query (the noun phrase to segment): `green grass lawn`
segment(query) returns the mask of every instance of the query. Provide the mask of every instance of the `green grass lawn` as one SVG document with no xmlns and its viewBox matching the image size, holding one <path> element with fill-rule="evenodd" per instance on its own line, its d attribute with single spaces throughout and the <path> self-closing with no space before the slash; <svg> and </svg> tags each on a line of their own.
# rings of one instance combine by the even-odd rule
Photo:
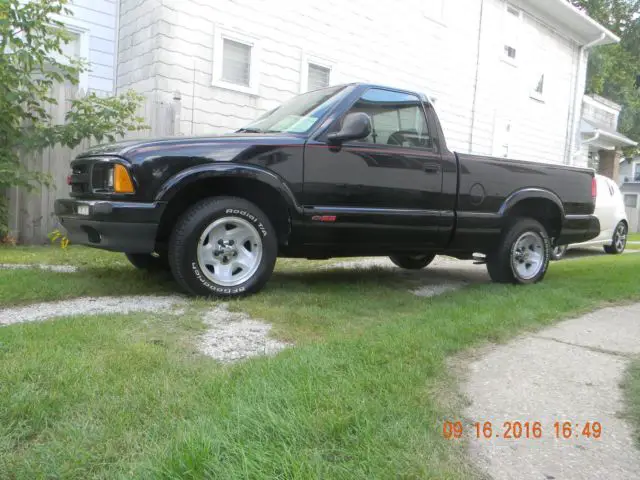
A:
<svg viewBox="0 0 640 480">
<path fill-rule="evenodd" d="M 628 235 L 628 241 L 636 242 L 640 242 L 640 233 L 633 233 Z"/>
<path fill-rule="evenodd" d="M 640 359 L 636 359 L 631 365 L 628 371 L 627 378 L 624 388 L 628 405 L 628 417 L 632 424 L 634 429 L 634 438 L 637 446 L 640 448 Z"/>
<path fill-rule="evenodd" d="M 0 307 L 46 301 L 60 300 L 85 296 L 96 296 L 181 293 L 170 274 L 153 274 L 135 269 L 122 253 L 114 253 L 81 246 L 70 246 L 66 249 L 55 247 L 0 247 L 0 264 L 71 265 L 79 267 L 79 271 L 74 274 L 48 271 L 38 269 L 20 270 L 0 269 Z M 300 271 L 307 271 L 319 265 L 328 265 L 333 261 L 311 262 L 305 260 L 279 259 L 276 270 L 295 268 Z"/>
<path fill-rule="evenodd" d="M 462 445 L 445 441 L 441 435 L 443 419 L 457 419 L 455 383 L 446 367 L 446 358 L 470 347 L 508 339 L 515 334 L 608 304 L 640 299 L 637 271 L 640 265 L 640 255 L 608 256 L 553 263 L 544 283 L 527 287 L 482 284 L 431 299 L 412 296 L 400 276 L 388 271 L 311 270 L 313 263 L 280 262 L 272 280 L 261 294 L 231 303 L 231 307 L 273 323 L 276 336 L 296 342 L 296 346 L 272 358 L 259 358 L 226 367 L 198 354 L 193 344 L 204 327 L 199 314 L 214 303 L 195 299 L 181 318 L 147 314 L 70 318 L 0 328 L 0 471 L 9 478 L 193 478 L 345 478 L 469 478 L 473 474 L 462 452 Z M 83 273 L 69 274 L 35 271 L 0 271 L 0 304 L 25 303 L 20 297 L 56 299 L 88 294 L 163 292 L 176 288 L 169 279 L 148 278 L 124 264 L 111 264 L 105 255 L 79 250 L 66 261 L 56 260 L 67 253 L 47 252 L 49 263 L 82 263 L 96 256 Z M 24 262 L 22 253 L 14 261 Z"/>
</svg>

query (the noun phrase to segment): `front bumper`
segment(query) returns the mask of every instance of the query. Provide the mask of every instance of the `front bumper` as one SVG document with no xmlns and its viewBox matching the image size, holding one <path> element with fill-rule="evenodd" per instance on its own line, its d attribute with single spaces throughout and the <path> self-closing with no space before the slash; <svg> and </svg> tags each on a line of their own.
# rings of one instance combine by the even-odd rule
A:
<svg viewBox="0 0 640 480">
<path fill-rule="evenodd" d="M 112 251 L 131 253 L 150 253 L 155 250 L 156 234 L 165 203 L 143 203 L 57 199 L 55 203 L 55 213 L 72 244 L 79 244 Z M 78 214 L 79 206 L 88 207 L 88 215 Z"/>
<path fill-rule="evenodd" d="M 566 245 L 585 242 L 597 237 L 600 233 L 600 223 L 597 217 L 590 215 L 567 215 L 564 220 L 561 233 L 554 243 L 557 245 Z"/>
</svg>

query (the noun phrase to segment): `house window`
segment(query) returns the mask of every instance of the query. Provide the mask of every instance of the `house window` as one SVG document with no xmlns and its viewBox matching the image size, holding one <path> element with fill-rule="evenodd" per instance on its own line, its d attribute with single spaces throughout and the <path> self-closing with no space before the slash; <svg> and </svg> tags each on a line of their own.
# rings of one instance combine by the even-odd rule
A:
<svg viewBox="0 0 640 480">
<path fill-rule="evenodd" d="M 516 52 L 515 48 L 508 45 L 505 45 L 505 55 L 509 58 L 515 60 L 516 56 Z"/>
<path fill-rule="evenodd" d="M 333 72 L 333 60 L 303 53 L 301 60 L 300 92 L 303 93 L 330 86 Z"/>
<path fill-rule="evenodd" d="M 308 87 L 307 87 L 309 91 L 327 87 L 330 85 L 330 68 L 325 67 L 311 63 L 309 63 L 308 66 Z"/>
<path fill-rule="evenodd" d="M 51 19 L 62 23 L 69 39 L 68 44 L 60 43 L 61 53 L 51 51 L 51 55 L 55 58 L 58 63 L 65 65 L 69 65 L 69 58 L 76 59 L 82 59 L 86 62 L 90 62 L 90 34 L 91 24 L 77 18 L 60 14 L 52 14 Z M 87 69 L 78 75 L 78 87 L 86 92 L 89 88 L 89 70 Z"/>
<path fill-rule="evenodd" d="M 62 51 L 62 55 L 67 57 L 74 58 L 81 58 L 81 36 L 79 32 L 67 30 L 68 39 L 68 43 L 61 43 L 60 46 Z"/>
<path fill-rule="evenodd" d="M 534 84 L 530 94 L 531 98 L 541 101 L 545 100 L 544 99 L 545 85 L 545 74 L 541 73 L 543 74 L 538 74 L 534 76 Z"/>
<path fill-rule="evenodd" d="M 640 182 L 640 162 L 636 162 L 635 164 L 634 162 L 634 170 L 633 181 L 636 182 Z"/>
<path fill-rule="evenodd" d="M 243 86 L 250 87 L 251 53 L 251 46 L 225 38 L 223 41 L 223 52 L 222 79 L 223 81 Z"/>
<path fill-rule="evenodd" d="M 507 4 L 505 15 L 504 38 L 503 59 L 509 63 L 513 64 L 517 61 L 518 57 L 519 40 L 521 28 L 522 12 L 518 9 Z"/>
<path fill-rule="evenodd" d="M 217 27 L 214 34 L 214 53 L 212 86 L 238 91 L 247 94 L 257 95 L 259 86 L 259 69 L 260 45 L 258 39 L 238 32 L 224 29 Z"/>
<path fill-rule="evenodd" d="M 636 194 L 625 194 L 624 197 L 624 203 L 625 207 L 635 208 L 637 207 L 638 199 L 638 195 Z"/>
</svg>

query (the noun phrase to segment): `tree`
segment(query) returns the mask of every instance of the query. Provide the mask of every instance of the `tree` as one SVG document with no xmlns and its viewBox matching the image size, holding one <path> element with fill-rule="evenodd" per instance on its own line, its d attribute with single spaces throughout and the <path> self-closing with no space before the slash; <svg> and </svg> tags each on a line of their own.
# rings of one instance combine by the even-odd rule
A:
<svg viewBox="0 0 640 480">
<path fill-rule="evenodd" d="M 45 106 L 56 103 L 50 92 L 55 83 L 78 85 L 79 74 L 90 68 L 86 61 L 68 57 L 63 54 L 63 48 L 72 38 L 62 22 L 56 19 L 57 15 L 73 15 L 67 6 L 68 0 L 0 0 L 0 239 L 7 235 L 7 201 L 4 193 L 9 187 L 18 186 L 32 189 L 49 182 L 49 178 L 40 172 L 29 171 L 20 160 L 20 154 L 37 152 L 58 144 L 74 148 L 84 139 L 93 138 L 99 142 L 105 139 L 112 141 L 129 131 L 144 128 L 143 119 L 134 115 L 143 97 L 131 91 L 116 97 L 100 98 L 94 93 L 72 101 L 70 109 L 66 116 L 64 124 L 55 125 Z"/>
<path fill-rule="evenodd" d="M 620 132 L 640 142 L 640 91 L 638 83 L 640 72 L 640 0 L 568 0 L 575 6 L 581 9 L 621 38 L 620 44 L 597 47 L 592 51 L 589 61 L 587 91 L 610 99 L 622 105 L 623 109 L 620 116 L 619 125 Z M 624 152 L 628 154 L 639 153 L 640 149 L 637 148 Z"/>
</svg>

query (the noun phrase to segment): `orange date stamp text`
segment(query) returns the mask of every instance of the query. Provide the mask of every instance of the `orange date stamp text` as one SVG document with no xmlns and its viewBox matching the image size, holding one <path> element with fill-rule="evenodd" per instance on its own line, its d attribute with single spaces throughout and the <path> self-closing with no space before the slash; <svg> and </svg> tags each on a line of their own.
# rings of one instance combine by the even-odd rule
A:
<svg viewBox="0 0 640 480">
<path fill-rule="evenodd" d="M 598 440 L 602 437 L 603 431 L 601 423 L 597 421 L 576 422 L 564 421 L 556 421 L 549 425 L 544 425 L 539 421 L 507 421 L 495 424 L 491 421 L 475 422 L 466 425 L 459 421 L 444 421 L 442 429 L 443 437 L 448 440 L 460 439 L 466 436 L 478 439 L 491 439 L 495 438 L 514 439 L 540 439 L 546 436 L 561 440 L 577 439 L 581 438 Z"/>
</svg>

